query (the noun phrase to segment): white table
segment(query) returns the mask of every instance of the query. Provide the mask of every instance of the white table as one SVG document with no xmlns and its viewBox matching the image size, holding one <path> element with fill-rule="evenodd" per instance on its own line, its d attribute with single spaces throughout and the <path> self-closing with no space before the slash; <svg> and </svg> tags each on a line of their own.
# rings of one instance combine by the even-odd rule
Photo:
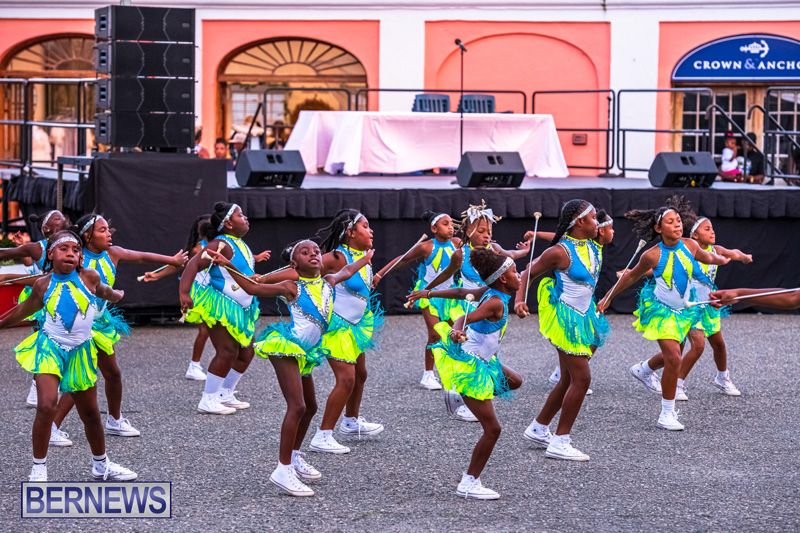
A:
<svg viewBox="0 0 800 533">
<path fill-rule="evenodd" d="M 369 112 L 302 111 L 286 145 L 286 150 L 299 150 L 308 174 L 316 174 L 320 168 L 331 174 L 341 171 L 348 176 L 363 173 L 387 173 L 400 174 L 435 168 L 456 168 L 460 162 L 459 141 L 459 115 L 454 113 Z M 519 152 L 528 176 L 560 178 L 568 177 L 568 171 L 553 120 L 552 115 L 476 114 L 464 114 L 464 151 L 498 151 Z"/>
</svg>

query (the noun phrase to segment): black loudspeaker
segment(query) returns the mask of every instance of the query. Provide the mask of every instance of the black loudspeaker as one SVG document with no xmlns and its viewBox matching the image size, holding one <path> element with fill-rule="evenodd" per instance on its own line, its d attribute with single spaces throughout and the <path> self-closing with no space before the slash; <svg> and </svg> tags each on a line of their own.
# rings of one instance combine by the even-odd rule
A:
<svg viewBox="0 0 800 533">
<path fill-rule="evenodd" d="M 114 5 L 95 10 L 95 37 L 102 40 L 182 42 L 194 43 L 195 9 L 187 9 L 157 8 L 150 7 L 144 8 Z"/>
<path fill-rule="evenodd" d="M 126 147 L 155 147 L 159 148 L 170 147 L 181 148 L 194 146 L 194 114 L 132 113 L 97 113 L 95 117 L 95 138 L 98 143 Z"/>
<path fill-rule="evenodd" d="M 718 174 L 718 170 L 712 155 L 707 152 L 660 152 L 655 158 L 648 172 L 649 180 L 654 187 L 711 187 Z"/>
<path fill-rule="evenodd" d="M 154 112 L 194 113 L 194 80 L 190 79 L 148 78 L 101 78 L 96 81 L 95 100 L 96 106 L 106 111 L 119 112 L 141 112 L 145 111 Z"/>
<path fill-rule="evenodd" d="M 262 187 L 275 186 L 300 187 L 306 174 L 306 170 L 299 151 L 273 150 L 246 150 L 240 155 L 236 164 L 235 174 L 239 185 L 243 187 Z"/>
<path fill-rule="evenodd" d="M 457 181 L 461 187 L 519 187 L 526 174 L 519 152 L 464 152 L 456 173 Z"/>
<path fill-rule="evenodd" d="M 190 78 L 194 76 L 194 45 L 188 44 L 137 42 L 120 42 L 115 41 L 95 44 L 95 68 L 98 73 L 114 76 L 173 77 L 183 77 Z"/>
</svg>

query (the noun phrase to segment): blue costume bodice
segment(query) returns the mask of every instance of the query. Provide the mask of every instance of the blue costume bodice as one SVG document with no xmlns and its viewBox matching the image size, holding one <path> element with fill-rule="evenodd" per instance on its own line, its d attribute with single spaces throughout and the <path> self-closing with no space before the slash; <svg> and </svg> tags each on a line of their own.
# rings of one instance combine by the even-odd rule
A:
<svg viewBox="0 0 800 533">
<path fill-rule="evenodd" d="M 471 289 L 483 287 L 485 285 L 480 276 L 471 264 L 469 260 L 470 251 L 474 248 L 469 244 L 466 246 L 462 247 L 462 262 L 460 270 L 464 288 L 468 288 Z"/>
<path fill-rule="evenodd" d="M 114 286 L 116 275 L 116 268 L 107 251 L 104 251 L 99 254 L 95 254 L 86 248 L 83 249 L 84 256 L 83 267 L 92 269 L 96 271 L 100 274 L 101 282 L 111 287 Z M 107 303 L 106 301 L 95 297 L 94 302 L 98 310 L 104 310 Z"/>
<path fill-rule="evenodd" d="M 68 275 L 51 274 L 50 283 L 43 297 L 44 305 L 44 323 L 41 328 L 51 339 L 69 349 L 84 342 L 90 337 L 95 314 L 94 295 L 90 292 L 81 279 L 77 270 Z"/>
<path fill-rule="evenodd" d="M 558 243 L 566 252 L 570 262 L 567 270 L 555 270 L 556 289 L 560 300 L 572 308 L 582 313 L 586 312 L 590 306 L 602 264 L 602 246 L 592 240 L 579 240 L 565 235 L 563 240 Z"/>
<path fill-rule="evenodd" d="M 692 285 L 690 280 L 695 279 L 703 283 L 712 283 L 681 239 L 674 247 L 666 247 L 663 242 L 659 242 L 660 256 L 658 266 L 652 270 L 656 282 L 655 295 L 661 302 L 674 309 L 682 309 L 690 299 Z"/>
<path fill-rule="evenodd" d="M 426 285 L 434 280 L 440 273 L 450 265 L 451 258 L 456 249 L 452 241 L 442 242 L 434 238 L 432 253 L 423 262 L 420 266 L 420 276 Z M 441 284 L 448 288 L 452 283 L 452 277 Z"/>
<path fill-rule="evenodd" d="M 213 288 L 234 301 L 242 307 L 249 307 L 253 301 L 253 297 L 245 293 L 233 278 L 228 270 L 213 263 L 208 270 L 208 284 Z M 216 238 L 226 243 L 232 251 L 231 264 L 240 272 L 246 276 L 253 276 L 255 260 L 251 250 L 242 239 L 228 235 L 221 234 Z"/>
<path fill-rule="evenodd" d="M 291 324 L 292 334 L 308 346 L 312 346 L 316 344 L 327 330 L 332 316 L 335 291 L 328 282 L 321 278 L 311 279 L 301 279 L 297 282 L 297 296 L 295 300 L 287 303 L 291 314 Z"/>
<path fill-rule="evenodd" d="M 462 346 L 463 351 L 488 362 L 498 351 L 500 342 L 504 334 L 507 323 L 508 311 L 508 303 L 512 296 L 490 288 L 484 294 L 478 304 L 478 305 L 495 296 L 499 297 L 503 301 L 504 311 L 502 319 L 495 322 L 490 321 L 486 319 L 470 324 L 466 331 L 467 339 Z"/>
</svg>

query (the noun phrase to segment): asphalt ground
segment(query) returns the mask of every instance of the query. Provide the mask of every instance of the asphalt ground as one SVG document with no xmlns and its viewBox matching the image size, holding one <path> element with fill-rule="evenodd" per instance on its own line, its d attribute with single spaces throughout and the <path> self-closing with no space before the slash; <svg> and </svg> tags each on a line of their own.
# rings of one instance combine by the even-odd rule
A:
<svg viewBox="0 0 800 533">
<path fill-rule="evenodd" d="M 372 439 L 339 438 L 353 450 L 346 456 L 309 453 L 307 459 L 323 473 L 314 498 L 293 498 L 279 494 L 267 480 L 277 461 L 278 434 L 285 407 L 271 365 L 257 357 L 239 385 L 239 397 L 253 406 L 232 416 L 203 416 L 194 411 L 204 384 L 183 379 L 196 331 L 190 326 L 140 327 L 117 346 L 124 379 L 123 413 L 143 434 L 138 438 L 106 437 L 110 458 L 137 471 L 142 481 L 172 481 L 174 515 L 168 520 L 20 520 L 20 482 L 27 479 L 31 464 L 30 432 L 35 410 L 24 407 L 29 381 L 13 359 L 12 348 L 28 333 L 24 328 L 0 332 L 0 342 L 7 356 L 0 363 L 0 473 L 0 531 L 251 531 L 256 530 L 307 531 L 796 531 L 800 528 L 798 458 L 800 407 L 798 381 L 799 316 L 741 314 L 724 319 L 723 332 L 729 348 L 729 369 L 742 397 L 724 397 L 711 384 L 715 371 L 709 347 L 686 383 L 690 401 L 678 403 L 686 432 L 668 432 L 655 426 L 661 401 L 630 376 L 628 367 L 652 354 L 656 346 L 633 331 L 630 315 L 610 316 L 612 337 L 591 362 L 594 395 L 587 398 L 572 433 L 575 446 L 592 456 L 587 464 L 551 460 L 522 438 L 523 431 L 539 410 L 549 390 L 547 379 L 556 362 L 555 350 L 539 335 L 536 316 L 522 322 L 513 316 L 503 344 L 503 361 L 521 373 L 526 382 L 511 401 L 497 401 L 495 407 L 504 430 L 482 477 L 483 484 L 500 492 L 500 501 L 460 500 L 454 493 L 481 427 L 447 418 L 440 393 L 419 389 L 425 333 L 421 317 L 389 317 L 381 349 L 366 356 L 370 373 L 361 413 L 369 420 L 383 423 L 387 430 Z M 49 480 L 90 481 L 90 453 L 80 421 L 73 411 L 64 424 L 76 444 L 70 448 L 51 449 L 48 456 Z M 322 407 L 333 382 L 330 370 L 324 367 L 314 370 L 318 402 Z M 100 410 L 105 410 L 103 379 L 99 379 Z M 205 368 L 212 354 L 210 344 L 202 360 Z M 305 446 L 322 416 L 316 415 Z"/>
</svg>

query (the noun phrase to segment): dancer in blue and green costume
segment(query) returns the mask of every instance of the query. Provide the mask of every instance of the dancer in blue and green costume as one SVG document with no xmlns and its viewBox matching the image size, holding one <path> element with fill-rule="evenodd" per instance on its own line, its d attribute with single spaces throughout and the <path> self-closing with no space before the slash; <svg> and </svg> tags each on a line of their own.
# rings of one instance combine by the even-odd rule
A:
<svg viewBox="0 0 800 533">
<path fill-rule="evenodd" d="M 528 252 L 528 244 L 523 244 L 518 250 L 505 250 L 492 240 L 493 224 L 501 219 L 482 201 L 480 205 L 470 205 L 468 209 L 462 213 L 462 219 L 460 223 L 461 238 L 462 246 L 452 254 L 449 265 L 443 270 L 421 290 L 424 298 L 427 292 L 445 284 L 454 276 L 459 277 L 459 286 L 469 289 L 477 289 L 485 286 L 479 274 L 475 269 L 470 260 L 471 254 L 478 249 L 488 249 L 499 255 L 508 257 L 514 260 L 524 257 Z M 466 303 L 462 301 L 449 302 L 449 320 L 436 323 L 434 327 L 440 338 L 444 338 L 455 320 L 464 315 L 467 309 Z M 471 414 L 465 405 L 456 410 L 455 417 L 459 420 L 467 422 L 474 422 L 478 420 Z M 447 388 L 447 384 L 442 382 L 443 387 Z"/>
<path fill-rule="evenodd" d="M 47 482 L 46 457 L 58 399 L 59 389 L 77 405 L 93 455 L 92 475 L 96 477 L 122 481 L 136 479 L 135 473 L 108 460 L 96 394 L 97 356 L 92 330 L 96 309 L 95 302 L 99 299 L 115 302 L 122 298 L 123 292 L 114 290 L 102 281 L 97 272 L 81 267 L 81 244 L 78 236 L 68 231 L 54 233 L 45 252 L 44 275 L 35 282 L 29 298 L 15 307 L 5 320 L 0 321 L 0 328 L 7 328 L 17 324 L 35 312 L 43 310 L 41 328 L 16 347 L 17 360 L 24 369 L 37 375 L 37 411 L 32 430 L 33 452 L 33 464 L 29 481 Z"/>
<path fill-rule="evenodd" d="M 15 274 L 0 276 L 0 281 L 9 282 L 15 278 L 25 277 L 17 283 L 25 285 L 18 299 L 18 304 L 23 302 L 31 295 L 32 286 L 38 276 L 43 273 L 43 266 L 46 259 L 45 251 L 47 244 L 47 239 L 52 235 L 60 231 L 66 230 L 69 225 L 69 221 L 60 211 L 52 210 L 42 215 L 31 214 L 28 218 L 29 222 L 37 226 L 45 238 L 37 241 L 26 243 L 14 248 L 0 250 L 0 260 L 16 259 L 27 263 L 26 274 L 22 276 Z M 37 399 L 36 384 L 35 378 L 31 383 L 27 401 L 28 406 L 36 406 Z M 44 319 L 43 312 L 41 311 L 26 319 L 39 323 Z"/>
<path fill-rule="evenodd" d="M 482 425 L 483 432 L 472 453 L 470 464 L 457 488 L 459 497 L 482 499 L 498 499 L 500 494 L 482 486 L 480 476 L 499 437 L 501 429 L 492 401 L 493 397 L 505 395 L 521 386 L 522 379 L 516 372 L 501 364 L 499 350 L 508 319 L 508 303 L 512 295 L 519 288 L 520 282 L 513 260 L 485 248 L 472 251 L 470 258 L 471 264 L 482 280 L 484 286 L 476 288 L 457 288 L 430 292 L 416 291 L 407 298 L 412 302 L 422 297 L 434 297 L 464 299 L 469 305 L 467 313 L 456 320 L 452 329 L 433 347 L 445 391 L 445 402 L 449 413 L 453 415 L 459 406 L 465 404 Z M 471 302 L 467 300 L 478 299 L 477 307 L 473 312 Z"/>
<path fill-rule="evenodd" d="M 114 346 L 122 335 L 127 335 L 130 329 L 119 310 L 108 306 L 106 301 L 95 297 L 93 303 L 97 309 L 92 329 L 92 335 L 98 350 L 98 366 L 105 380 L 105 388 L 108 405 L 108 415 L 104 428 L 107 434 L 119 436 L 139 436 L 140 432 L 121 416 L 122 384 L 121 371 L 117 361 Z M 112 232 L 107 221 L 100 214 L 88 214 L 78 219 L 73 229 L 81 237 L 83 246 L 83 268 L 97 271 L 103 283 L 113 287 L 116 280 L 117 266 L 120 262 L 182 266 L 187 261 L 187 254 L 181 250 L 173 256 L 129 250 L 112 244 Z M 55 423 L 59 428 L 73 405 L 71 396 L 64 394 L 59 402 Z"/>
<path fill-rule="evenodd" d="M 450 265 L 451 257 L 461 245 L 461 239 L 453 236 L 456 226 L 449 214 L 426 211 L 422 216 L 430 228 L 433 238 L 416 244 L 403 256 L 397 257 L 375 275 L 374 289 L 388 271 L 396 272 L 406 265 L 415 261 L 421 260 L 414 285 L 413 290 L 421 290 L 431 282 L 445 269 Z M 439 336 L 434 327 L 439 322 L 449 322 L 451 313 L 454 308 L 460 308 L 458 300 L 436 298 L 432 299 L 422 298 L 414 302 L 414 307 L 421 309 L 428 335 L 425 351 L 425 370 L 420 383 L 421 387 L 428 390 L 441 390 L 442 386 L 436 377 L 434 370 L 434 358 L 430 346 L 439 340 Z M 441 284 L 448 288 L 454 288 L 459 286 L 455 274 Z"/>
<path fill-rule="evenodd" d="M 697 321 L 700 309 L 686 305 L 695 300 L 691 281 L 693 277 L 709 280 L 697 262 L 713 265 L 727 264 L 731 259 L 702 250 L 697 242 L 688 238 L 682 238 L 685 223 L 690 228 L 697 219 L 690 206 L 683 197 L 673 196 L 668 200 L 667 205 L 656 210 L 634 210 L 626 213 L 626 217 L 634 221 L 634 233 L 642 240 L 650 241 L 660 237 L 659 243 L 643 253 L 635 267 L 623 274 L 616 289 L 610 291 L 598 306 L 601 312 L 605 311 L 613 298 L 634 284 L 652 269 L 655 281 L 647 284 L 640 292 L 634 325 L 646 339 L 657 341 L 663 358 L 664 370 L 661 378 L 662 408 L 658 423 L 659 427 L 672 431 L 683 430 L 684 426 L 678 421 L 674 406 L 678 375 L 681 363 L 682 344 L 691 328 Z M 633 366 L 631 373 L 643 382 L 651 377 L 657 366 L 644 362 Z"/>
<path fill-rule="evenodd" d="M 227 415 L 249 407 L 249 403 L 235 399 L 235 388 L 254 356 L 253 340 L 259 313 L 258 301 L 242 289 L 240 284 L 234 281 L 231 272 L 214 263 L 207 254 L 202 253 L 189 260 L 180 280 L 180 300 L 186 322 L 204 323 L 209 327 L 211 340 L 216 352 L 209 366 L 204 390 L 197 408 L 200 413 Z M 205 250 L 219 252 L 234 265 L 235 269 L 247 276 L 253 276 L 255 260 L 253 253 L 242 239 L 249 232 L 249 223 L 241 208 L 236 204 L 217 202 L 211 217 L 211 240 Z M 205 270 L 200 278 L 196 279 L 197 273 Z"/>
<path fill-rule="evenodd" d="M 235 263 L 212 251 L 208 252 L 218 265 L 234 269 L 230 272 L 243 291 L 253 296 L 280 298 L 289 308 L 292 321 L 271 323 L 259 336 L 255 344 L 255 352 L 272 363 L 282 392 L 287 403 L 287 410 L 282 424 L 278 465 L 269 478 L 281 491 L 293 496 L 311 496 L 315 493 L 300 480 L 317 480 L 323 476 L 306 461 L 299 450 L 317 408 L 312 370 L 329 355 L 322 341 L 333 320 L 335 287 L 358 275 L 359 271 L 371 261 L 373 251 L 369 250 L 358 260 L 345 266 L 336 273 L 322 274 L 323 260 L 318 244 L 310 240 L 302 240 L 287 246 L 281 257 L 288 262 L 297 279 L 286 279 L 273 284 L 258 284 L 248 276 L 240 275 Z"/>
<path fill-rule="evenodd" d="M 189 253 L 189 259 L 202 253 L 211 238 L 209 235 L 211 231 L 210 214 L 197 216 L 192 225 L 185 248 Z M 198 322 L 198 333 L 193 345 L 191 361 L 185 375 L 186 379 L 202 381 L 207 380 L 200 364 L 204 349 L 210 334 L 209 328 L 205 322 Z M 181 272 L 181 269 L 171 266 L 145 273 L 143 281 L 148 282 L 156 281 Z M 255 262 L 266 261 L 270 256 L 270 251 L 268 250 L 254 256 Z M 196 282 L 203 284 L 206 272 L 199 272 L 195 277 Z"/>
<path fill-rule="evenodd" d="M 590 457 L 572 446 L 570 434 L 591 381 L 589 361 L 598 347 L 602 346 L 610 330 L 606 319 L 598 313 L 594 295 L 603 260 L 602 245 L 597 242 L 599 224 L 594 206 L 585 200 L 575 199 L 565 203 L 561 210 L 558 225 L 549 248 L 530 264 L 522 276 L 522 283 L 516 297 L 515 312 L 522 319 L 530 314 L 525 300 L 526 286 L 545 274 L 553 273 L 554 277 L 548 277 L 538 285 L 539 331 L 556 349 L 559 358 L 560 378 L 548 397 L 540 412 L 525 431 L 524 437 L 542 447 L 546 447 L 545 455 L 550 458 L 577 461 L 588 461 Z M 551 434 L 549 425 L 560 410 L 561 413 L 555 435 Z"/>
<path fill-rule="evenodd" d="M 724 394 L 731 396 L 741 396 L 740 392 L 735 386 L 730 378 L 727 366 L 727 349 L 721 333 L 721 317 L 728 315 L 729 308 L 718 309 L 708 304 L 694 307 L 698 316 L 687 336 L 691 345 L 682 358 L 676 388 L 676 400 L 687 401 L 688 397 L 686 392 L 685 381 L 694 366 L 704 351 L 706 337 L 711 346 L 717 371 L 713 384 Z M 707 252 L 745 263 L 751 263 L 753 258 L 737 249 L 731 250 L 715 244 L 715 235 L 713 227 L 709 219 L 701 216 L 686 234 L 699 244 L 701 249 Z M 711 292 L 717 290 L 715 280 L 718 266 L 699 263 L 698 275 L 693 275 L 691 281 L 695 296 L 695 301 L 709 301 Z M 663 356 L 659 353 L 647 363 L 649 368 L 656 369 L 663 367 Z"/>
</svg>

